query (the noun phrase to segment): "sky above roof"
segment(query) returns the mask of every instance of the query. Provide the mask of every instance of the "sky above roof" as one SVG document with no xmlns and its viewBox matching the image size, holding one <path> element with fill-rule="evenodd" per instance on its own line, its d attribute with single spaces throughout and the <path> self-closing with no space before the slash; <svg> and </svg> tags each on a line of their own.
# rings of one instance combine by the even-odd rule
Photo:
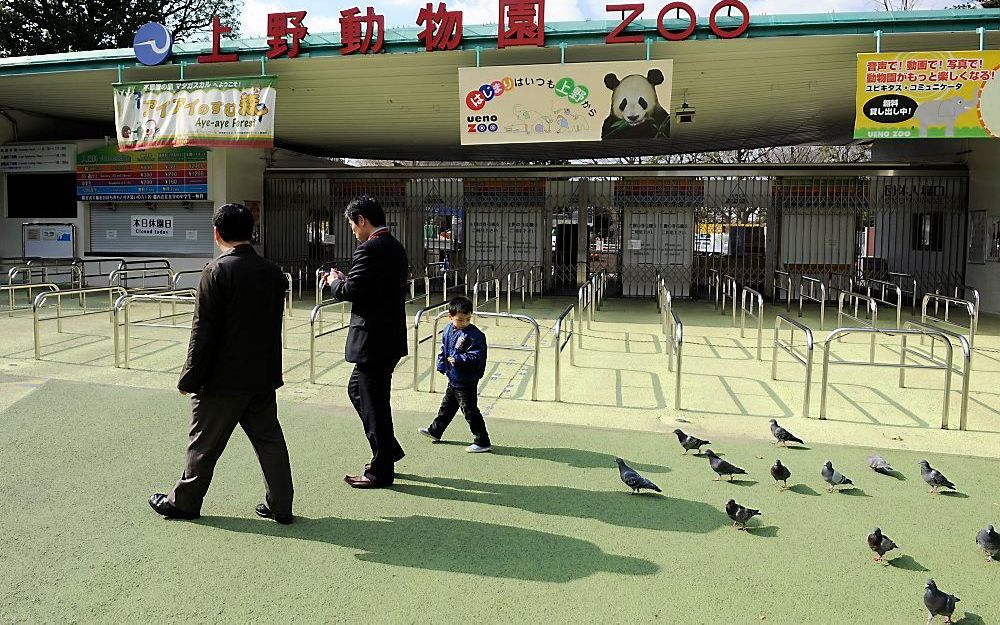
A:
<svg viewBox="0 0 1000 625">
<path fill-rule="evenodd" d="M 374 6 L 376 12 L 385 16 L 386 27 L 415 27 L 418 10 L 426 4 L 426 0 L 371 0 L 364 2 L 345 0 L 245 0 L 242 18 L 242 37 L 265 36 L 268 13 L 304 10 L 309 12 L 304 23 L 314 33 L 339 32 L 340 11 L 358 6 L 363 12 L 368 5 Z M 801 0 L 745 0 L 752 15 L 769 15 L 836 12 L 866 12 L 881 9 L 883 3 L 872 0 L 825 0 L 814 7 L 807 8 Z M 612 20 L 616 14 L 608 14 L 604 6 L 626 0 L 549 0 L 546 4 L 545 17 L 547 21 Z M 448 10 L 462 10 L 464 25 L 496 23 L 498 15 L 498 0 L 452 0 L 446 2 Z M 915 7 L 920 10 L 948 9 L 963 0 L 921 0 Z M 688 0 L 700 17 L 707 17 L 717 0 Z M 668 0 L 647 0 L 642 19 L 655 19 L 660 9 Z M 439 0 L 433 0 L 435 9 Z"/>
</svg>

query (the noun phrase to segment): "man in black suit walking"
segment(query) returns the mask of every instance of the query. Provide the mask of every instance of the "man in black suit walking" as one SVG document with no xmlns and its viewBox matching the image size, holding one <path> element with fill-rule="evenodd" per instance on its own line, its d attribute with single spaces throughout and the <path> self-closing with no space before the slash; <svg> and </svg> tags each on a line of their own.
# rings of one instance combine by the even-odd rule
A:
<svg viewBox="0 0 1000 625">
<path fill-rule="evenodd" d="M 394 434 L 390 401 L 392 373 L 400 359 L 407 354 L 405 315 L 405 306 L 408 266 L 405 248 L 387 229 L 384 210 L 376 198 L 366 195 L 354 199 L 348 206 L 345 213 L 353 233 L 359 244 L 354 253 L 350 270 L 347 275 L 335 269 L 324 277 L 324 282 L 330 285 L 335 299 L 352 302 L 352 311 L 346 347 L 346 361 L 356 364 L 348 385 L 348 394 L 363 423 L 372 453 L 372 458 L 361 476 L 345 475 L 345 482 L 355 488 L 378 488 L 391 486 L 394 479 L 394 465 L 405 455 Z"/>
<path fill-rule="evenodd" d="M 198 287 L 187 358 L 177 387 L 182 395 L 192 394 L 192 421 L 184 473 L 169 496 L 160 492 L 152 495 L 148 503 L 158 513 L 168 518 L 197 519 L 217 462 L 237 424 L 241 426 L 252 444 L 262 468 L 266 490 L 265 502 L 256 506 L 257 515 L 285 524 L 292 522 L 293 490 L 289 456 L 277 414 L 275 390 L 283 385 L 281 329 L 287 282 L 279 267 L 256 254 L 249 242 L 253 228 L 253 215 L 241 204 L 225 204 L 214 215 L 215 239 L 223 253 L 203 269 Z"/>
</svg>

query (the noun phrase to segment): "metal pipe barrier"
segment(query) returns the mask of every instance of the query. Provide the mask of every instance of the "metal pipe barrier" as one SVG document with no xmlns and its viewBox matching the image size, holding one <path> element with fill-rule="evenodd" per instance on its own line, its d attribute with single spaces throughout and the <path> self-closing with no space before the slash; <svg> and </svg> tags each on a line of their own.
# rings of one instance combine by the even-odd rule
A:
<svg viewBox="0 0 1000 625">
<path fill-rule="evenodd" d="M 668 331 L 668 319 L 669 313 L 672 309 L 672 294 L 666 287 L 666 283 L 665 279 L 660 279 L 658 287 L 658 308 L 661 320 L 661 329 L 666 335 Z"/>
<path fill-rule="evenodd" d="M 943 370 L 945 374 L 944 385 L 944 395 L 942 411 L 942 429 L 947 429 L 948 425 L 949 400 L 953 365 L 953 347 L 946 335 L 937 330 L 923 329 L 899 329 L 882 331 L 876 328 L 866 327 L 862 328 L 837 328 L 829 334 L 823 346 L 824 350 L 821 389 L 820 419 L 826 419 L 826 404 L 829 368 L 831 364 L 907 369 L 920 369 Z M 830 347 L 837 338 L 853 333 L 884 334 L 890 336 L 900 336 L 902 340 L 901 359 L 899 363 L 851 361 L 838 361 L 830 363 Z M 947 359 L 943 365 L 906 364 L 905 357 L 907 351 L 906 342 L 907 336 L 926 336 L 934 340 L 940 340 L 946 349 Z"/>
<path fill-rule="evenodd" d="M 745 324 L 747 316 L 756 319 L 757 323 L 757 360 L 762 360 L 763 315 L 763 295 L 757 291 L 748 287 L 743 287 L 741 294 L 741 308 L 740 337 L 745 339 Z M 757 313 L 753 313 L 753 304 L 755 300 Z M 748 306 L 748 298 L 752 298 L 750 301 L 750 306 Z"/>
<path fill-rule="evenodd" d="M 938 285 L 935 290 L 935 294 L 942 294 L 941 289 L 947 289 L 953 292 L 951 296 L 957 299 L 963 299 L 972 303 L 974 307 L 975 317 L 975 322 L 974 327 L 975 333 L 978 333 L 978 323 L 980 315 L 980 303 L 981 299 L 978 289 L 967 285 L 946 287 L 942 285 Z M 946 316 L 948 315 L 948 302 L 945 302 Z M 938 307 L 935 303 L 935 314 L 938 314 Z"/>
<path fill-rule="evenodd" d="M 146 291 L 150 292 L 171 290 L 175 273 L 169 268 L 134 268 L 132 269 L 119 269 L 111 272 L 108 277 L 109 286 L 121 286 L 134 293 Z M 165 284 L 162 286 L 146 287 L 146 278 L 154 279 L 161 278 L 166 278 Z M 133 276 L 138 276 L 141 280 L 141 286 L 137 287 L 130 287 L 128 283 L 130 278 L 134 280 Z"/>
<path fill-rule="evenodd" d="M 294 291 L 292 274 L 288 272 L 283 272 L 287 282 L 286 298 L 286 305 L 287 317 L 291 318 L 293 314 L 293 307 L 292 302 Z"/>
<path fill-rule="evenodd" d="M 170 286 L 171 290 L 178 290 L 178 284 L 183 276 L 192 276 L 196 275 L 200 277 L 203 272 L 203 268 L 199 270 L 186 270 L 174 272 L 171 282 Z"/>
<path fill-rule="evenodd" d="M 735 305 L 737 300 L 738 286 L 735 277 L 727 274 L 722 276 L 721 314 L 726 315 L 726 301 L 728 296 L 730 300 L 730 306 L 732 310 L 732 327 L 736 327 L 736 310 Z"/>
<path fill-rule="evenodd" d="M 424 266 L 424 276 L 429 278 L 433 278 L 439 276 L 441 272 L 447 270 L 448 266 L 448 262 L 433 262 L 431 263 L 426 263 Z M 431 267 L 437 267 L 441 269 L 434 272 L 434 276 L 430 271 Z"/>
<path fill-rule="evenodd" d="M 915 317 L 917 306 L 918 283 L 916 279 L 910 274 L 895 272 L 888 272 L 889 281 L 900 287 L 902 293 L 911 295 L 911 312 Z M 911 285 L 911 289 L 904 288 L 904 285 Z"/>
<path fill-rule="evenodd" d="M 42 282 L 54 283 L 76 289 L 83 288 L 83 275 L 82 268 L 75 264 L 74 259 L 31 259 L 23 264 L 12 267 L 8 272 L 8 284 L 12 284 L 19 273 L 27 273 L 27 282 L 31 282 L 34 276 L 40 273 Z M 68 282 L 59 282 L 53 279 L 52 276 L 68 276 Z"/>
<path fill-rule="evenodd" d="M 435 338 L 436 334 L 423 337 L 419 336 L 420 323 L 423 316 L 439 308 L 448 307 L 448 301 L 440 303 L 428 306 L 418 311 L 414 317 L 414 324 L 412 330 L 412 347 L 413 369 L 413 389 L 418 391 L 419 364 L 420 360 L 419 355 L 421 344 L 427 341 Z"/>
<path fill-rule="evenodd" d="M 136 269 L 172 269 L 169 259 L 163 258 L 153 258 L 144 260 L 135 260 L 131 261 L 124 259 L 120 262 L 117 269 L 121 270 Z"/>
<path fill-rule="evenodd" d="M 857 293 L 841 291 L 838 296 L 838 310 L 837 325 L 842 326 L 844 316 L 870 329 L 877 330 L 878 308 L 877 302 L 873 298 Z M 872 333 L 871 337 L 870 354 L 870 362 L 874 362 L 876 346 L 876 334 Z M 858 316 L 860 302 L 865 302 L 865 314 L 870 313 L 870 316 Z M 851 299 L 848 305 L 848 312 L 844 312 L 844 303 L 847 298 Z M 853 314 L 849 311 L 853 310 Z"/>
<path fill-rule="evenodd" d="M 476 267 L 475 274 L 475 283 L 478 283 L 482 281 L 496 279 L 496 269 L 494 263 L 486 263 Z M 488 268 L 489 272 L 488 276 L 481 275 L 481 271 Z"/>
<path fill-rule="evenodd" d="M 820 315 L 820 330 L 825 329 L 825 312 L 827 297 L 827 287 L 825 282 L 819 279 L 804 275 L 800 277 L 799 286 L 799 309 L 798 316 L 803 317 L 803 301 L 809 301 L 819 303 Z M 819 294 L 817 297 L 815 291 L 818 286 Z M 806 292 L 805 286 L 808 285 L 808 292 Z"/>
<path fill-rule="evenodd" d="M 32 306 L 34 351 L 36 360 L 41 359 L 40 325 L 42 321 L 57 320 L 57 332 L 62 333 L 62 319 L 97 314 L 109 313 L 109 320 L 114 323 L 113 315 L 115 296 L 127 294 L 126 290 L 120 286 L 111 286 L 103 287 L 54 291 L 39 293 L 35 298 Z M 84 301 L 83 311 L 70 314 L 63 317 L 61 300 L 63 296 L 76 296 L 99 293 L 108 295 L 108 308 L 88 310 Z M 45 302 L 50 299 L 56 299 L 56 317 L 40 318 L 40 311 L 44 306 Z"/>
<path fill-rule="evenodd" d="M 664 308 L 667 316 L 667 331 L 665 335 L 665 342 L 667 346 L 668 364 L 668 370 L 675 373 L 675 409 L 681 410 L 681 386 L 682 364 L 683 334 L 683 323 L 672 309 L 671 298 L 667 297 L 668 305 Z"/>
<path fill-rule="evenodd" d="M 793 282 L 790 273 L 783 271 L 775 270 L 772 285 L 772 302 L 779 302 L 777 295 L 780 290 L 786 292 L 786 312 L 790 312 L 790 307 L 792 299 L 792 286 Z"/>
<path fill-rule="evenodd" d="M 524 308 L 526 304 L 526 287 L 527 279 L 524 269 L 509 272 L 506 277 L 507 289 L 507 312 L 511 312 L 511 296 L 513 290 L 519 290 L 521 295 L 521 308 Z M 511 284 L 518 277 L 517 284 Z"/>
<path fill-rule="evenodd" d="M 309 263 L 307 259 L 272 259 L 272 262 L 278 265 L 283 272 L 293 274 L 298 288 L 298 299 L 302 300 L 303 294 L 303 285 L 305 282 L 305 277 L 310 274 L 309 267 Z"/>
<path fill-rule="evenodd" d="M 963 352 L 963 366 L 961 370 L 956 367 L 953 371 L 962 376 L 960 415 L 960 423 L 959 430 L 967 430 L 967 421 L 972 351 L 971 345 L 966 337 L 960 333 L 917 321 L 908 321 L 903 324 L 905 329 L 919 329 L 937 331 L 958 342 Z M 942 365 L 947 364 L 935 356 L 934 349 L 935 343 L 932 339 L 930 352 L 925 352 L 917 348 L 908 347 L 909 351 L 929 361 Z M 899 385 L 902 389 L 905 384 L 905 369 L 901 369 Z M 905 341 L 903 345 L 904 350 L 902 356 L 905 360 L 906 348 Z"/>
<path fill-rule="evenodd" d="M 484 305 L 495 299 L 495 313 L 496 325 L 499 326 L 500 300 L 501 279 L 495 277 L 491 277 L 483 282 L 476 282 L 473 286 L 473 313 L 478 315 L 480 308 L 480 304 Z M 480 303 L 479 294 L 482 286 L 485 286 L 485 292 L 486 298 Z M 495 286 L 494 294 L 492 298 L 490 296 L 490 284 Z"/>
<path fill-rule="evenodd" d="M 592 279 L 588 279 L 578 291 L 578 297 L 576 310 L 577 334 L 578 345 L 582 348 L 583 328 L 583 322 L 586 317 L 587 327 L 590 330 L 593 318 L 593 300 L 595 296 L 595 288 Z"/>
<path fill-rule="evenodd" d="M 544 265 L 532 265 L 528 271 L 528 288 L 530 301 L 534 302 L 536 294 L 540 295 L 544 293 L 545 281 Z"/>
<path fill-rule="evenodd" d="M 119 297 L 115 302 L 113 308 L 113 325 L 114 367 L 130 369 L 130 352 L 131 338 L 130 327 L 135 326 L 180 329 L 191 330 L 191 325 L 178 325 L 173 321 L 179 316 L 193 315 L 194 309 L 177 314 L 176 307 L 177 303 L 188 304 L 194 306 L 196 302 L 196 289 L 184 289 L 155 294 L 126 294 Z M 132 321 L 130 317 L 130 308 L 135 302 L 144 303 L 155 302 L 161 310 L 162 303 L 171 303 L 172 313 L 167 315 L 160 314 L 156 317 L 136 321 Z M 119 335 L 119 328 L 123 328 L 124 340 L 124 349 L 122 350 Z M 172 323 L 156 323 L 165 319 L 169 319 Z M 124 366 L 122 366 L 122 351 L 124 354 Z"/>
<path fill-rule="evenodd" d="M 721 286 L 721 278 L 719 270 L 715 269 L 708 269 L 708 289 L 710 298 L 712 298 L 714 302 L 714 307 L 717 311 L 719 305 Z"/>
<path fill-rule="evenodd" d="M 407 282 L 409 297 L 403 304 L 411 304 L 422 299 L 425 301 L 425 305 L 429 305 L 430 301 L 430 277 L 425 276 L 420 278 L 410 278 Z M 424 287 L 423 293 L 418 294 L 416 288 L 416 284 L 423 281 Z"/>
<path fill-rule="evenodd" d="M 847 293 L 854 293 L 855 281 L 851 275 L 843 273 L 838 273 L 830 272 L 826 284 L 828 292 Z"/>
<path fill-rule="evenodd" d="M 31 309 L 32 297 L 32 291 L 40 289 L 45 289 L 49 291 L 60 291 L 58 285 L 51 283 L 27 283 L 29 284 L 7 285 L 0 285 L 0 293 L 6 292 L 8 305 L 8 317 L 13 317 L 15 310 L 27 310 Z M 27 296 L 25 305 L 21 306 L 17 306 L 17 299 L 15 293 L 20 291 L 25 291 Z"/>
<path fill-rule="evenodd" d="M 974 347 L 976 330 L 978 323 L 978 315 L 974 303 L 968 300 L 936 294 L 926 293 L 923 298 L 921 306 L 921 322 L 925 323 L 929 321 L 938 324 L 949 326 L 957 330 L 966 330 L 970 346 Z M 963 308 L 970 318 L 967 327 L 957 323 L 949 319 L 951 305 Z M 938 305 L 943 303 L 945 311 L 943 318 L 929 314 L 927 310 L 929 302 L 934 302 L 936 314 L 938 309 Z"/>
<path fill-rule="evenodd" d="M 475 316 L 513 319 L 529 324 L 534 328 L 534 348 L 521 345 L 490 345 L 490 349 L 497 349 L 519 351 L 534 351 L 534 358 L 532 380 L 532 401 L 537 401 L 538 369 L 540 350 L 540 328 L 536 320 L 528 315 L 497 312 L 498 313 L 474 312 Z M 435 366 L 435 352 L 431 351 L 431 360 L 430 392 L 434 394 L 436 376 L 434 376 Z M 442 311 L 436 315 L 433 321 L 433 331 L 432 336 L 438 336 L 438 324 L 441 318 L 448 314 L 448 311 Z"/>
<path fill-rule="evenodd" d="M 880 304 L 896 308 L 896 328 L 901 328 L 901 314 L 903 302 L 902 295 L 902 289 L 894 283 L 877 279 L 868 279 L 866 282 L 866 294 Z M 873 297 L 872 292 L 873 286 L 880 288 L 879 297 Z M 886 293 L 895 294 L 895 302 L 888 298 Z"/>
<path fill-rule="evenodd" d="M 317 305 L 311 311 L 309 324 L 310 328 L 310 362 L 309 377 L 310 383 L 315 384 L 315 372 L 316 354 L 315 347 L 316 339 L 341 331 L 350 327 L 346 320 L 346 306 L 351 302 L 345 301 L 328 300 Z M 333 329 L 324 331 L 322 315 L 323 309 L 340 306 L 341 317 L 341 321 L 339 326 Z M 317 324 L 319 328 L 318 334 L 316 328 Z"/>
<path fill-rule="evenodd" d="M 571 304 L 566 306 L 557 319 L 555 327 L 555 339 L 554 343 L 555 351 L 555 383 L 554 387 L 555 401 L 560 403 L 561 399 L 561 353 L 568 343 L 570 350 L 570 365 L 575 367 L 575 352 L 573 338 L 573 319 L 574 305 Z M 569 318 L 568 331 L 564 333 L 563 324 Z"/>
<path fill-rule="evenodd" d="M 117 257 L 107 257 L 105 258 L 78 258 L 74 260 L 74 264 L 81 268 L 80 269 L 83 284 L 81 288 L 85 288 L 91 286 L 88 279 L 95 278 L 106 278 L 112 270 L 120 267 L 122 263 L 127 262 L 125 258 Z M 109 269 L 105 264 L 113 264 L 113 269 Z M 92 268 L 95 264 L 97 268 Z"/>
<path fill-rule="evenodd" d="M 778 353 L 779 348 L 790 356 L 797 362 L 805 367 L 805 377 L 802 410 L 802 417 L 809 417 L 809 408 L 814 349 L 814 338 L 811 329 L 807 326 L 783 314 L 778 314 L 775 319 L 774 330 L 774 338 L 772 352 L 772 361 L 771 380 L 777 380 Z M 805 343 L 805 353 L 800 353 L 794 342 L 794 334 L 796 329 L 804 333 Z M 789 338 L 787 343 L 780 338 L 780 330 L 783 325 L 789 325 Z"/>
</svg>

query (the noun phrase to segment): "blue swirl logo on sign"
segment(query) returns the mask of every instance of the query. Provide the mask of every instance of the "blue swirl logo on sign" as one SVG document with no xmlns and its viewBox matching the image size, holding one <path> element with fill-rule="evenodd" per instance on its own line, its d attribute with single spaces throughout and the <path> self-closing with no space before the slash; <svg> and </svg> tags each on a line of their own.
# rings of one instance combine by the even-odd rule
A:
<svg viewBox="0 0 1000 625">
<path fill-rule="evenodd" d="M 171 56 L 172 51 L 173 37 L 164 25 L 153 22 L 149 22 L 140 27 L 135 36 L 133 46 L 136 58 L 144 65 L 153 66 L 161 64 Z"/>
</svg>

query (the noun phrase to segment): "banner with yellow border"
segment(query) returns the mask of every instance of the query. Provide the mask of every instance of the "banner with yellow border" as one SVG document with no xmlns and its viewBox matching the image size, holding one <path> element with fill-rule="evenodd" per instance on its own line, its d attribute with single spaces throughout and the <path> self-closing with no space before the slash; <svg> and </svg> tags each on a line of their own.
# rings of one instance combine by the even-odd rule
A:
<svg viewBox="0 0 1000 625">
<path fill-rule="evenodd" d="M 855 139 L 944 138 L 1000 138 L 1000 50 L 987 51 L 899 52 L 875 54 L 859 54 L 857 67 Z"/>
</svg>

